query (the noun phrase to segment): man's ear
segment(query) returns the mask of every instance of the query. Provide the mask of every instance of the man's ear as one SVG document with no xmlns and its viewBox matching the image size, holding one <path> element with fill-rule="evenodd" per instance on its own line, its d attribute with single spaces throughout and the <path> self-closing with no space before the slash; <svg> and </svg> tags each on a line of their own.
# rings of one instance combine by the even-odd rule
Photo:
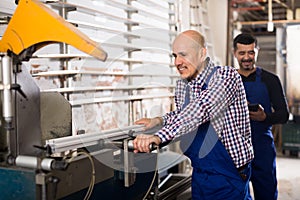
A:
<svg viewBox="0 0 300 200">
<path fill-rule="evenodd" d="M 200 53 L 201 58 L 201 62 L 204 62 L 206 58 L 207 53 L 207 49 L 205 48 L 201 48 Z"/>
</svg>

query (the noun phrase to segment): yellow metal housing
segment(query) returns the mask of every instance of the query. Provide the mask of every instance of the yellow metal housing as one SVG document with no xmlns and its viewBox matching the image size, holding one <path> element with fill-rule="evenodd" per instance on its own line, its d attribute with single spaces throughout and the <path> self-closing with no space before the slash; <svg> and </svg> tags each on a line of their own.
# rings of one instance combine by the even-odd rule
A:
<svg viewBox="0 0 300 200">
<path fill-rule="evenodd" d="M 46 45 L 53 43 L 66 43 L 86 53 L 103 61 L 106 59 L 107 55 L 105 51 L 100 46 L 100 44 L 90 39 L 73 25 L 66 21 L 60 16 L 37 0 L 20 0 L 15 12 L 0 42 L 0 52 L 6 52 L 9 50 L 18 55 L 24 50 L 34 45 L 37 50 Z"/>
</svg>

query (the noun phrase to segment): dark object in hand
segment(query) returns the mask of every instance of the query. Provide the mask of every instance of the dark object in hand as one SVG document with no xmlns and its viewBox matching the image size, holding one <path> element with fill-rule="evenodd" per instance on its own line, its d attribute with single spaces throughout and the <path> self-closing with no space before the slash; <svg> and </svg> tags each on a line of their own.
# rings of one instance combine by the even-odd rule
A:
<svg viewBox="0 0 300 200">
<path fill-rule="evenodd" d="M 254 112 L 258 111 L 259 105 L 260 104 L 249 104 L 248 107 L 249 111 Z"/>
</svg>

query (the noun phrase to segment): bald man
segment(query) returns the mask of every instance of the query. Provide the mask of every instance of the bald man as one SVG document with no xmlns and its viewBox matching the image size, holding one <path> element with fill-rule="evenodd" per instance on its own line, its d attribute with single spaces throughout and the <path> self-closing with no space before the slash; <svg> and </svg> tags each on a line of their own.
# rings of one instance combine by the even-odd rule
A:
<svg viewBox="0 0 300 200">
<path fill-rule="evenodd" d="M 175 97 L 176 110 L 165 114 L 164 116 L 152 118 L 144 118 L 136 121 L 136 124 L 144 124 L 147 130 L 158 125 L 164 125 L 161 129 L 153 135 L 145 134 L 141 134 L 136 137 L 134 141 L 134 152 L 150 152 L 149 145 L 153 143 L 157 145 L 169 142 L 173 140 L 180 140 L 180 145 L 183 152 L 191 161 L 193 169 L 192 178 L 192 199 L 211 199 L 215 200 L 220 199 L 244 199 L 251 198 L 248 191 L 249 179 L 251 172 L 251 165 L 249 164 L 253 158 L 253 149 L 251 141 L 250 121 L 246 97 L 242 81 L 240 76 L 234 68 L 227 66 L 215 66 L 207 56 L 207 51 L 205 43 L 205 38 L 198 32 L 193 30 L 189 30 L 179 34 L 174 40 L 172 48 L 175 65 L 181 78 L 176 84 Z"/>
</svg>

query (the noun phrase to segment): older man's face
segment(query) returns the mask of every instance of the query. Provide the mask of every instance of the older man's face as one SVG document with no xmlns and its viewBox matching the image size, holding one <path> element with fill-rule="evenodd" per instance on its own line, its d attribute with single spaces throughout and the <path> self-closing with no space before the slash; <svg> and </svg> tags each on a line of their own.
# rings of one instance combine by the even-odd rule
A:
<svg viewBox="0 0 300 200">
<path fill-rule="evenodd" d="M 174 63 L 182 79 L 192 79 L 196 77 L 199 72 L 199 68 L 201 65 L 204 59 L 205 55 L 201 52 L 204 49 L 196 45 L 195 42 L 188 37 L 183 35 L 181 35 L 176 38 L 173 44 L 173 49 Z"/>
</svg>

